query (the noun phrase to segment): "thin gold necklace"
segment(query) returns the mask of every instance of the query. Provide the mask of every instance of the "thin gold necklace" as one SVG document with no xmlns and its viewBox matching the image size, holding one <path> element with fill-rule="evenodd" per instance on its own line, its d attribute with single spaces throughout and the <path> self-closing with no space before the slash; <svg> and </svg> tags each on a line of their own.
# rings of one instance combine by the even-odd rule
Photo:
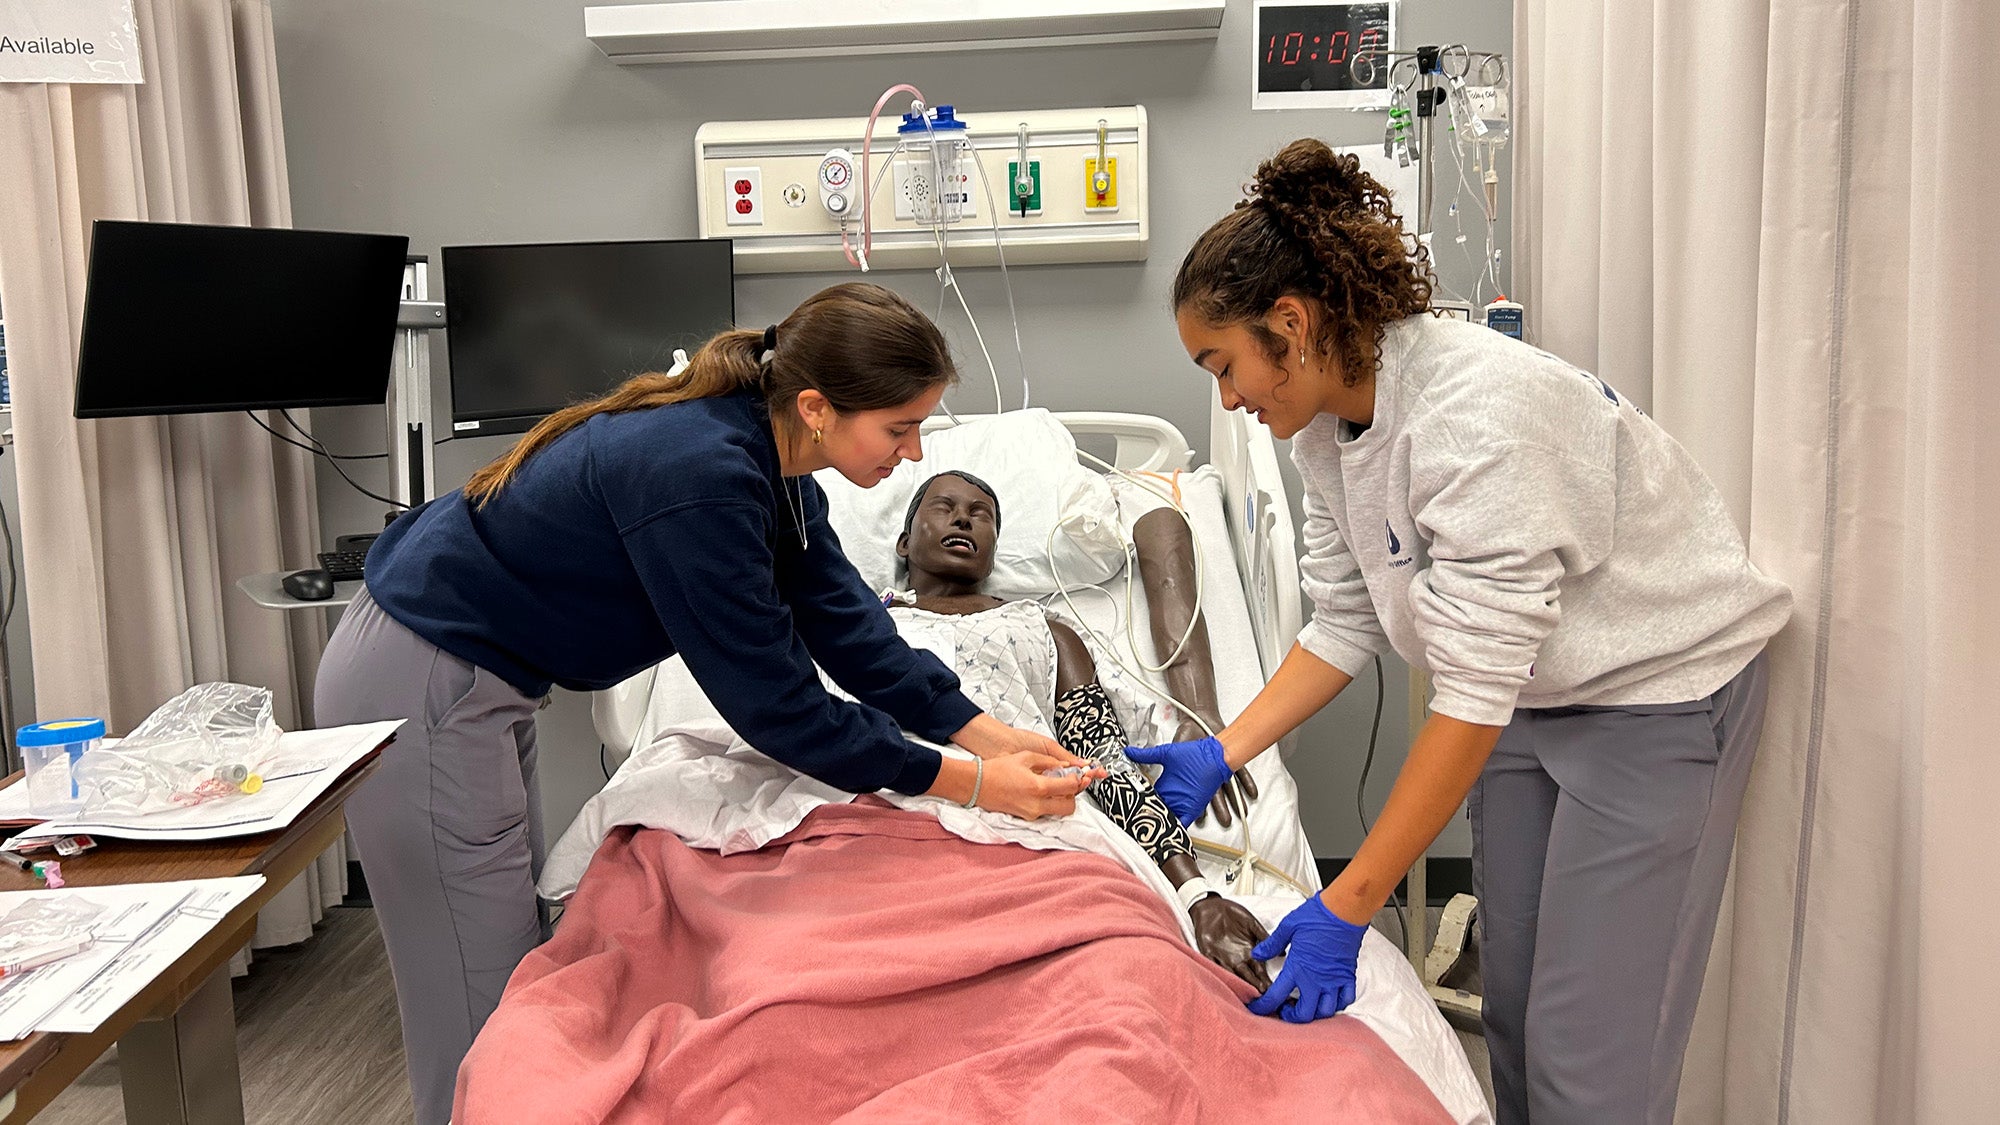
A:
<svg viewBox="0 0 2000 1125">
<path fill-rule="evenodd" d="M 792 490 L 785 495 L 795 519 L 795 527 L 798 532 L 802 551 L 807 548 L 808 542 L 804 523 L 802 489 L 796 478 L 786 478 L 792 485 Z"/>
</svg>

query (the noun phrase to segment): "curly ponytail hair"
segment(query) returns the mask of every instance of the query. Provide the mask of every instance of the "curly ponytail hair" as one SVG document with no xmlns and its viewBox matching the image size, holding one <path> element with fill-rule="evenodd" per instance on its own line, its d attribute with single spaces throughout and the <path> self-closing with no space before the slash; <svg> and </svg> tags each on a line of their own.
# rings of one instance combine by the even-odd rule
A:
<svg viewBox="0 0 2000 1125">
<path fill-rule="evenodd" d="M 1198 238 L 1182 262 L 1172 292 L 1173 311 L 1191 310 L 1213 326 L 1244 324 L 1275 359 L 1285 351 L 1285 343 L 1262 320 L 1282 295 L 1306 299 L 1322 313 L 1313 327 L 1313 347 L 1338 359 L 1345 384 L 1354 385 L 1372 373 L 1380 360 L 1383 331 L 1390 322 L 1427 310 L 1432 289 L 1428 251 L 1411 245 L 1384 185 L 1362 171 L 1357 156 L 1335 153 L 1320 140 L 1297 139 L 1258 167 L 1250 196 Z"/>
</svg>

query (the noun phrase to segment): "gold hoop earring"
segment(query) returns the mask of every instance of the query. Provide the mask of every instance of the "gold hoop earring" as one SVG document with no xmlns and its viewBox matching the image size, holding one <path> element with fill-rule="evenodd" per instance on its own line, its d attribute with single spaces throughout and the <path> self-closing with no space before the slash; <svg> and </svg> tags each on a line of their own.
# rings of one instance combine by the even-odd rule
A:
<svg viewBox="0 0 2000 1125">
<path fill-rule="evenodd" d="M 822 441 L 822 431 L 816 428 L 813 432 L 813 442 L 819 445 Z"/>
</svg>

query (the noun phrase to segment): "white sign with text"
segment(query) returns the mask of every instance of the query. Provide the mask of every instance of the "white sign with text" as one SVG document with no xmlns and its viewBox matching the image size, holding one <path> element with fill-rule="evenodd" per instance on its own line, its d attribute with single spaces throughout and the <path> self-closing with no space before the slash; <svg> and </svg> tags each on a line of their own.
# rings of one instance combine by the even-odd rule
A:
<svg viewBox="0 0 2000 1125">
<path fill-rule="evenodd" d="M 140 50 L 131 0 L 0 0 L 0 83 L 97 83 L 136 84 L 142 82 Z"/>
</svg>

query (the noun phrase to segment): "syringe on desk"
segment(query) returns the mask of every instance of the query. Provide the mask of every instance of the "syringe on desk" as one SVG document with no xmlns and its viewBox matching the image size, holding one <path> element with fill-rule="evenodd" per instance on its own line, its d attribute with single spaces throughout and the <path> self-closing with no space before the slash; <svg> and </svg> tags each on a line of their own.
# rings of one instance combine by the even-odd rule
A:
<svg viewBox="0 0 2000 1125">
<path fill-rule="evenodd" d="M 93 939 L 87 936 L 13 950 L 0 958 L 0 978 L 14 976 L 51 964 L 82 952 L 92 944 Z"/>
</svg>

